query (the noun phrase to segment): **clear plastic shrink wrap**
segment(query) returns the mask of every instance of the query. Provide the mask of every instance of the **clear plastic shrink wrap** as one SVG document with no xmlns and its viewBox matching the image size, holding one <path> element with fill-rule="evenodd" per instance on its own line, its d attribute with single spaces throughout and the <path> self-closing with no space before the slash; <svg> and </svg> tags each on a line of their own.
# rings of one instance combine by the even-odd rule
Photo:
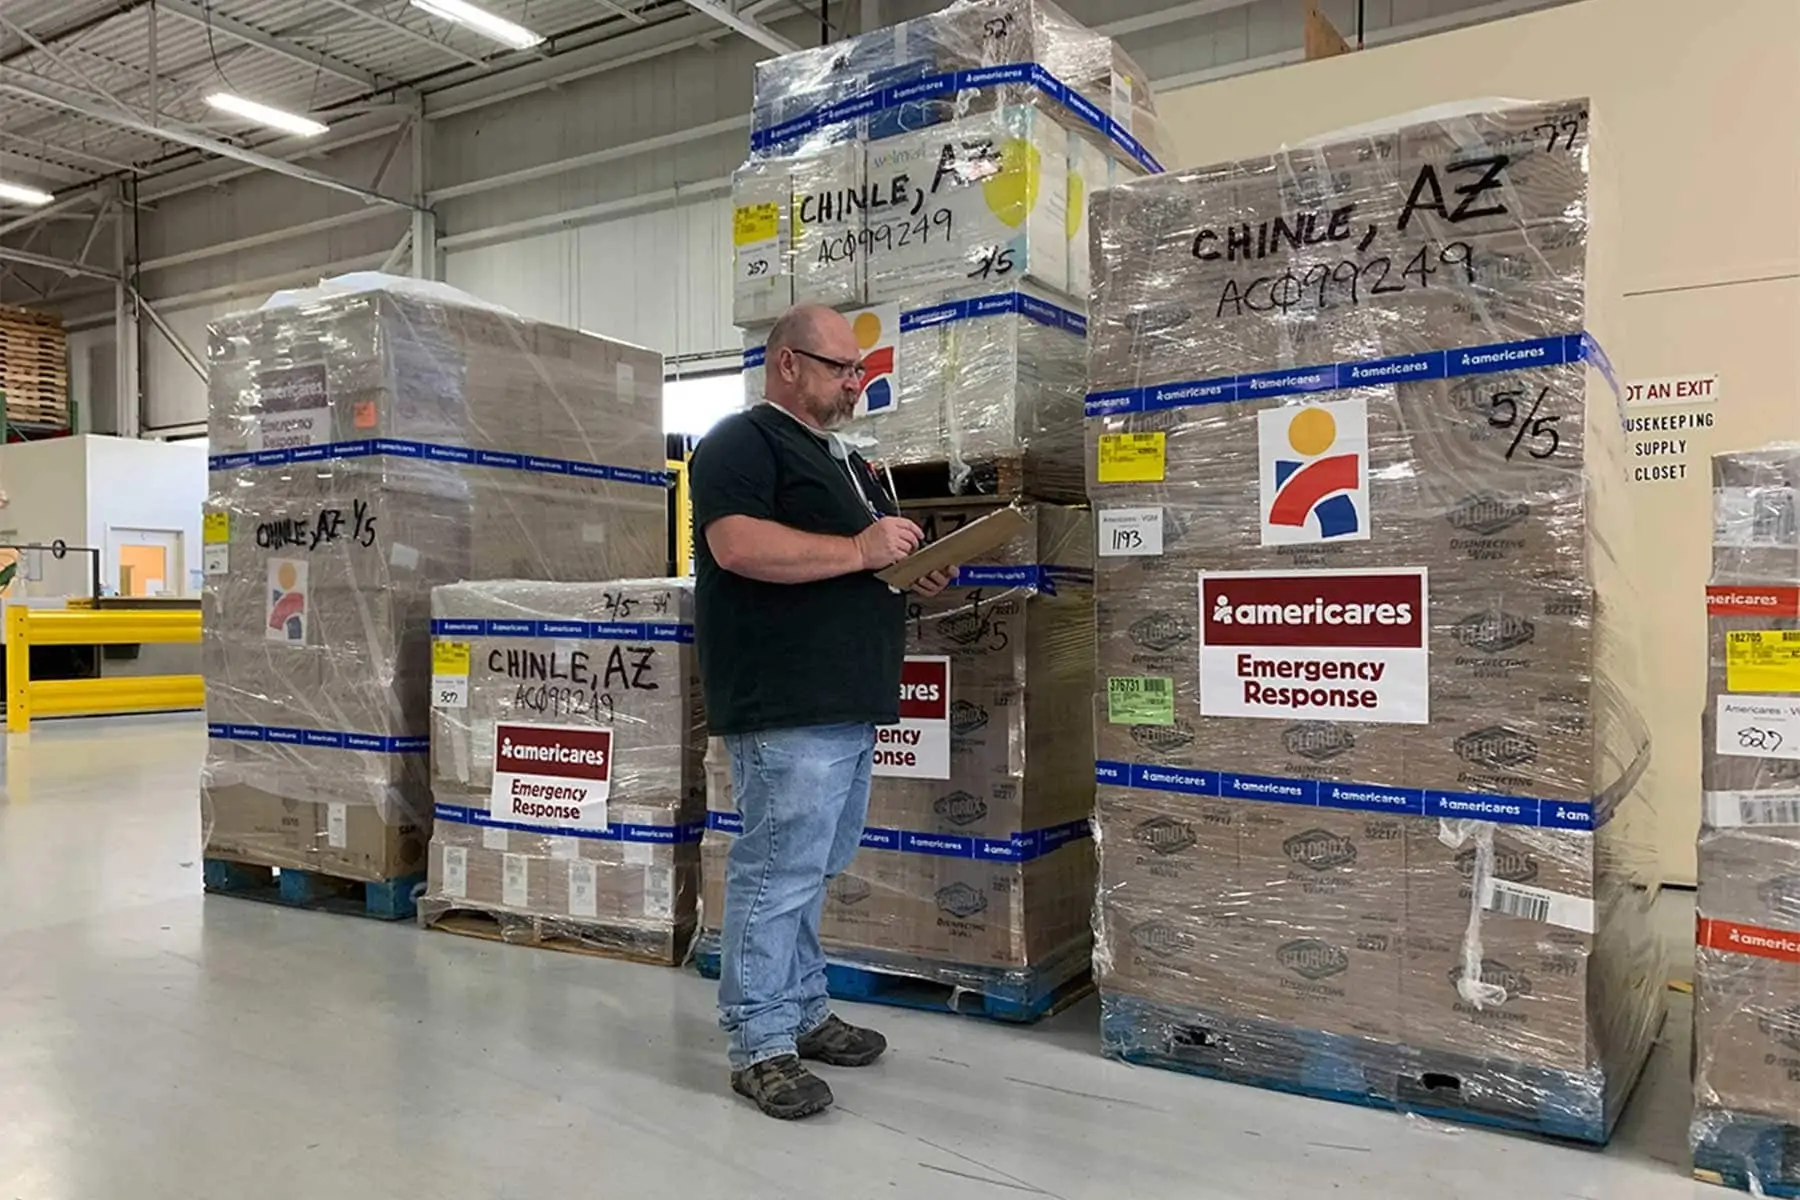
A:
<svg viewBox="0 0 1800 1200">
<path fill-rule="evenodd" d="M 437 815 L 421 921 L 428 925 L 470 913 L 485 915 L 507 941 L 575 943 L 630 957 L 672 963 L 683 958 L 694 929 L 699 887 L 699 847 L 705 812 L 705 720 L 693 640 L 693 589 L 689 580 L 646 579 L 593 583 L 488 582 L 439 586 L 432 598 L 435 675 L 432 721 L 432 783 Z M 604 763 L 602 806 L 559 804 L 553 781 L 535 778 L 505 748 L 523 738 L 597 751 Z"/>
<path fill-rule="evenodd" d="M 913 601 L 909 616 L 907 682 L 947 684 L 932 711 L 903 712 L 903 725 L 882 731 L 863 848 L 850 867 L 828 884 L 820 936 L 832 960 L 963 988 L 1009 1016 L 1041 1015 L 1049 996 L 1088 971 L 1094 858 L 1087 839 L 1093 802 L 1091 682 L 1093 670 L 1092 531 L 1087 512 L 1046 504 L 1024 506 L 1031 528 L 1000 552 L 965 567 L 962 584 L 933 599 Z M 704 845 L 703 949 L 715 950 L 723 910 L 726 856 L 738 824 L 723 745 L 718 746 Z M 932 538 L 991 511 L 991 506 L 951 503 L 908 508 Z"/>
<path fill-rule="evenodd" d="M 428 769 L 431 588 L 458 580 L 513 576 L 573 580 L 655 574 L 667 569 L 660 357 L 653 352 L 509 316 L 445 287 L 376 276 L 348 279 L 216 322 L 210 340 L 211 487 L 205 515 L 204 668 L 210 738 L 201 787 L 207 857 L 376 882 L 423 872 L 432 821 Z"/>
<path fill-rule="evenodd" d="M 1015 490 L 1036 497 L 1081 502 L 1087 493 L 1083 463 L 1082 400 L 1086 387 L 1084 319 L 1065 306 L 1022 291 L 990 295 L 984 292 L 922 307 L 867 311 L 854 317 L 853 328 L 872 331 L 898 321 L 890 359 L 876 362 L 866 379 L 860 415 L 842 426 L 846 435 L 875 441 L 866 453 L 894 467 L 947 462 L 952 485 L 964 492 Z M 746 399 L 753 404 L 763 396 L 764 379 L 763 331 L 747 335 L 756 343 L 746 355 Z M 978 466 L 1009 458 L 1018 460 L 1017 476 L 1004 481 L 992 473 L 976 477 Z"/>
<path fill-rule="evenodd" d="M 1156 170 L 1160 133 L 1144 77 L 1113 43 L 1038 0 L 961 0 L 938 13 L 844 42 L 767 61 L 759 66 L 753 156 L 734 179 L 735 317 L 747 329 L 746 388 L 751 403 L 761 398 L 761 351 L 769 325 L 792 303 L 822 303 L 850 314 L 869 373 L 863 412 L 851 432 L 878 438 L 877 456 L 895 465 L 947 463 L 957 492 L 1008 491 L 1064 501 L 1082 498 L 1079 401 L 1088 285 L 1087 198 L 1116 178 Z M 1012 488 L 973 475 L 982 463 L 1004 457 L 1024 460 Z"/>
<path fill-rule="evenodd" d="M 1605 1141 L 1661 1023 L 1662 951 L 1647 922 L 1655 858 L 1627 835 L 1650 753 L 1646 728 L 1631 705 L 1636 634 L 1628 583 L 1622 425 L 1590 279 L 1600 277 L 1612 226 L 1590 181 L 1588 105 L 1575 102 L 1433 111 L 1257 159 L 1124 184 L 1095 199 L 1087 464 L 1097 523 L 1099 893 L 1096 960 L 1111 1055 L 1362 1103 L 1436 1112 L 1592 1141 Z"/>
<path fill-rule="evenodd" d="M 1785 445 L 1713 456 L 1713 572 L 1708 594 L 1709 661 L 1707 710 L 1703 718 L 1702 823 L 1698 846 L 1698 917 L 1695 965 L 1695 1105 L 1691 1135 L 1696 1169 L 1735 1186 L 1770 1195 L 1800 1195 L 1800 949 L 1800 750 L 1800 565 L 1800 532 L 1796 526 L 1796 495 L 1800 493 L 1800 446 Z"/>
</svg>

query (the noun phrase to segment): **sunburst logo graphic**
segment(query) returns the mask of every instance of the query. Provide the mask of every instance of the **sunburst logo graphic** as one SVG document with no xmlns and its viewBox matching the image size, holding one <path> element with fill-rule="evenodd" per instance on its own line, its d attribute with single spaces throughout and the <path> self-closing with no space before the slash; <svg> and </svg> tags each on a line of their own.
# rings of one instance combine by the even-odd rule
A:
<svg viewBox="0 0 1800 1200">
<path fill-rule="evenodd" d="M 307 588 L 308 563 L 299 560 L 271 559 L 268 564 L 268 605 L 265 635 L 267 640 L 292 645 L 301 645 L 307 642 L 308 609 Z"/>
<path fill-rule="evenodd" d="M 1368 512 L 1368 440 L 1366 403 L 1360 399 L 1274 408 L 1259 414 L 1262 508 L 1262 545 L 1276 545 L 1366 539 L 1370 536 Z"/>
<path fill-rule="evenodd" d="M 897 306 L 883 306 L 854 313 L 850 319 L 864 371 L 856 413 L 858 417 L 874 415 L 893 410 L 898 402 L 896 370 L 899 321 Z"/>
</svg>

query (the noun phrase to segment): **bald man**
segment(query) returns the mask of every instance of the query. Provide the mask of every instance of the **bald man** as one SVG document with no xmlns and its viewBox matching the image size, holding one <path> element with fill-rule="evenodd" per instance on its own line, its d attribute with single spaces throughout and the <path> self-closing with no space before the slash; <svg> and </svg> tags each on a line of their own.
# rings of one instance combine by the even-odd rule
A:
<svg viewBox="0 0 1800 1200">
<path fill-rule="evenodd" d="M 804 1066 L 803 1059 L 840 1067 L 870 1066 L 887 1048 L 880 1033 L 850 1025 L 830 1012 L 819 930 L 826 883 L 852 861 L 866 820 L 876 726 L 897 724 L 906 601 L 873 574 L 917 549 L 922 537 L 876 471 L 833 430 L 854 413 L 864 377 L 859 348 L 846 318 L 827 308 L 801 305 L 781 317 L 767 341 L 765 403 L 720 421 L 695 451 L 690 470 L 696 538 L 698 647 L 709 725 L 728 747 L 741 830 L 730 851 L 721 949 L 720 1024 L 728 1034 L 732 1087 L 774 1118 L 795 1119 L 821 1112 L 834 1101 L 829 1086 Z M 913 589 L 926 597 L 942 591 L 953 574 L 941 571 Z"/>
</svg>

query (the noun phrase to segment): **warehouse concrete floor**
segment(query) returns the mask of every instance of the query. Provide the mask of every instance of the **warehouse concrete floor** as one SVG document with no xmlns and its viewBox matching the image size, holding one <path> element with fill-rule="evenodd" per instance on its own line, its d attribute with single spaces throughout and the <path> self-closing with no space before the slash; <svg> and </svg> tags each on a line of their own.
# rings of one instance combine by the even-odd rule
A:
<svg viewBox="0 0 1800 1200">
<path fill-rule="evenodd" d="M 728 1093 L 709 984 L 690 974 L 501 946 L 416 929 L 201 896 L 196 783 L 205 734 L 198 716 L 47 724 L 9 746 L 0 816 L 0 1198 L 27 1200 L 214 1200 L 426 1196 L 440 1200 L 581 1196 L 777 1198 L 992 1197 L 1412 1200 L 1725 1196 L 1684 1177 L 1688 1003 L 1682 996 L 1614 1147 L 1602 1154 L 1107 1063 L 1098 1056 L 1093 1001 L 1036 1028 L 1008 1028 L 949 1016 L 860 1007 L 848 1015 L 884 1027 L 895 1048 L 880 1068 L 831 1074 L 840 1104 L 828 1117 L 793 1127 L 768 1121 Z M 1666 895 L 1672 939 L 1692 927 L 1689 897 Z"/>
</svg>

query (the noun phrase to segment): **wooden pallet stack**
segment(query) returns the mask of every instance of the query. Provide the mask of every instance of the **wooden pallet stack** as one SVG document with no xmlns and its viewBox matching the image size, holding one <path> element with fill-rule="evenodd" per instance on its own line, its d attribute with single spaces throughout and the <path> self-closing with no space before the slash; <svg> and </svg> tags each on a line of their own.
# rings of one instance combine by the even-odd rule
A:
<svg viewBox="0 0 1800 1200">
<path fill-rule="evenodd" d="M 23 309 L 0 307 L 0 395 L 4 396 L 6 417 L 9 424 L 57 428 L 69 427 L 67 336 L 60 318 Z"/>
</svg>

